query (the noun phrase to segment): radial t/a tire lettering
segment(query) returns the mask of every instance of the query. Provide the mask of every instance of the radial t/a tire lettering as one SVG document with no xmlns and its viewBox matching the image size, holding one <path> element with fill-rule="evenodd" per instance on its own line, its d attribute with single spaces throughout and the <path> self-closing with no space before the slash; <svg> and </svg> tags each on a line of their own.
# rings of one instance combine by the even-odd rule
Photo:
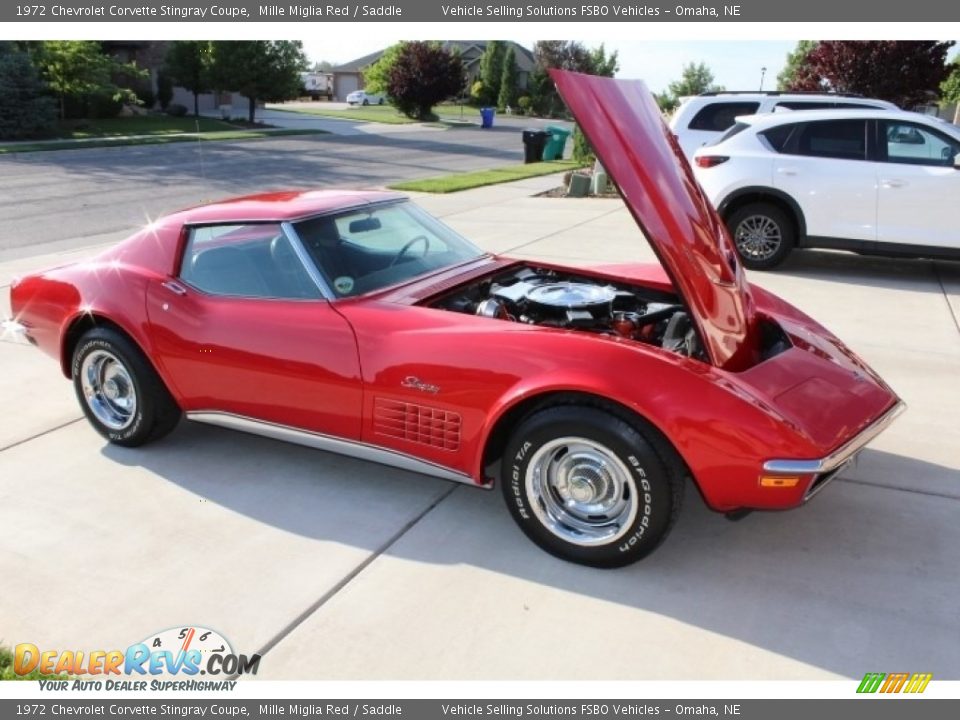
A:
<svg viewBox="0 0 960 720">
<path fill-rule="evenodd" d="M 655 439 L 636 425 L 596 407 L 565 405 L 546 408 L 526 418 L 514 431 L 505 449 L 500 486 L 511 514 L 525 534 L 547 552 L 566 560 L 596 567 L 617 567 L 631 564 L 652 552 L 665 538 L 677 516 L 682 500 L 685 479 L 682 464 Z"/>
<path fill-rule="evenodd" d="M 175 427 L 181 416 L 181 411 L 152 366 L 137 346 L 123 334 L 109 327 L 97 327 L 86 332 L 79 340 L 73 354 L 71 368 L 75 391 L 85 415 L 93 427 L 111 443 L 129 447 L 138 446 L 166 435 Z"/>
</svg>

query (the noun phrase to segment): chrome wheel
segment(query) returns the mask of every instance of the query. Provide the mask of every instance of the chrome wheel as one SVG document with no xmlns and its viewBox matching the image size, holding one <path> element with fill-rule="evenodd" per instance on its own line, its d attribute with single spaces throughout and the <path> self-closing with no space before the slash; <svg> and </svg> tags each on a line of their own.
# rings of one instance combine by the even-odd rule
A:
<svg viewBox="0 0 960 720">
<path fill-rule="evenodd" d="M 764 215 L 750 215 L 742 220 L 735 228 L 734 237 L 735 242 L 742 256 L 748 259 L 762 261 L 767 260 L 774 256 L 782 244 L 783 237 L 780 225 L 768 216 Z"/>
<path fill-rule="evenodd" d="M 90 410 L 103 425 L 111 430 L 117 431 L 126 429 L 132 422 L 136 414 L 138 404 L 136 390 L 130 373 L 127 368 L 117 356 L 105 350 L 95 350 L 87 355 L 83 360 L 80 371 L 80 379 L 83 396 Z"/>
<path fill-rule="evenodd" d="M 609 448 L 595 441 L 578 437 L 562 437 L 547 443 L 537 450 L 527 466 L 525 478 L 526 492 L 534 512 L 545 528 L 564 541 L 583 546 L 609 544 L 622 536 L 632 527 L 638 511 L 639 501 L 637 490 L 630 470 Z"/>
</svg>

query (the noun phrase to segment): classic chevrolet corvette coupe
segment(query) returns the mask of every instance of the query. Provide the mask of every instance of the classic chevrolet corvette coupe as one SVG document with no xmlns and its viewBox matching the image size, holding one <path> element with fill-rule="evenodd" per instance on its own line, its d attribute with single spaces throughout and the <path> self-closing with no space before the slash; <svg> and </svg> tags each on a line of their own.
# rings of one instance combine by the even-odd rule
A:
<svg viewBox="0 0 960 720">
<path fill-rule="evenodd" d="M 887 385 L 835 336 L 788 303 L 748 283 L 722 223 L 696 184 L 686 161 L 643 83 L 557 72 L 555 81 L 662 264 L 567 267 L 485 254 L 397 193 L 344 191 L 276 192 L 201 206 L 162 218 L 94 259 L 21 278 L 12 288 L 13 328 L 58 360 L 91 424 L 111 442 L 133 447 L 164 436 L 184 417 L 485 487 L 499 485 L 511 514 L 525 533 L 545 550 L 573 562 L 606 567 L 630 564 L 658 547 L 677 517 L 687 481 L 692 481 L 711 509 L 733 515 L 756 509 L 786 509 L 802 505 L 849 464 L 861 448 L 888 425 L 903 406 Z"/>
</svg>

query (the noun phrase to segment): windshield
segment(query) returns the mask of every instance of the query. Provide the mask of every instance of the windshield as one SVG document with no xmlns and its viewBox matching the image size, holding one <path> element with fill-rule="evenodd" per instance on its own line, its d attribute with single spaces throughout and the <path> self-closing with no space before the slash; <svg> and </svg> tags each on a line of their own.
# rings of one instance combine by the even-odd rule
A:
<svg viewBox="0 0 960 720">
<path fill-rule="evenodd" d="M 403 201 L 317 217 L 294 223 L 294 228 L 334 296 L 343 297 L 359 295 L 398 283 L 482 256 L 483 252 L 411 202 Z"/>
</svg>

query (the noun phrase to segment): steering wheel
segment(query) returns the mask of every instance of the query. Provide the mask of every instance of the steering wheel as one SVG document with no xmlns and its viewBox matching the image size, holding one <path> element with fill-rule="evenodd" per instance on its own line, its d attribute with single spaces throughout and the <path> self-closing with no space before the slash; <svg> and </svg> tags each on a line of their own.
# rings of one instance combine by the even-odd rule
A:
<svg viewBox="0 0 960 720">
<path fill-rule="evenodd" d="M 402 258 L 406 255 L 409 249 L 419 242 L 423 243 L 424 247 L 420 257 L 425 257 L 430 248 L 430 239 L 425 235 L 418 235 L 406 243 L 398 252 L 391 262 L 389 267 L 393 267 L 400 262 Z"/>
</svg>

